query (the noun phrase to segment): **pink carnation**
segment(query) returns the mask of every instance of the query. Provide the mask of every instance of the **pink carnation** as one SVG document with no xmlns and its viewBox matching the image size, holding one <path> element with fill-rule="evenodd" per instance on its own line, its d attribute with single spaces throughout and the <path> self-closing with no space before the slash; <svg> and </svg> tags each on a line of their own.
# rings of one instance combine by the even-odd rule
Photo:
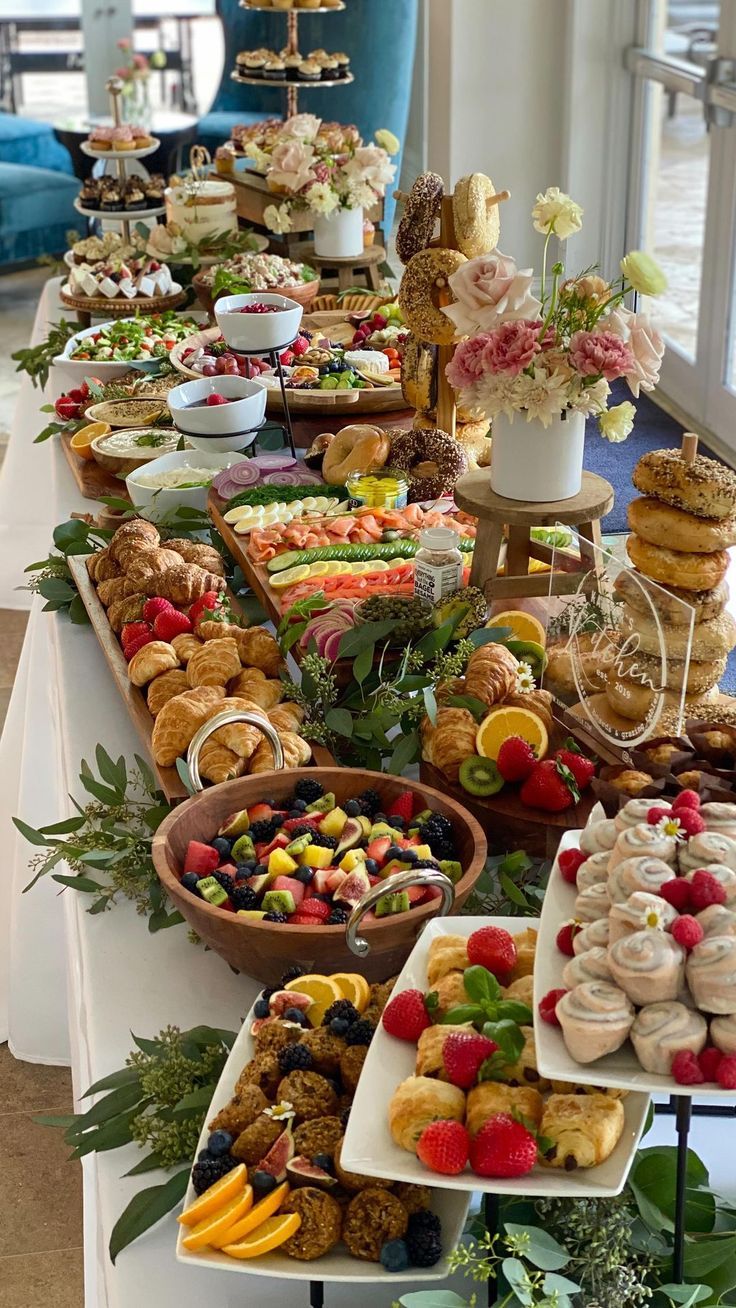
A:
<svg viewBox="0 0 736 1308">
<path fill-rule="evenodd" d="M 569 359 L 572 366 L 583 377 L 603 376 L 608 382 L 634 370 L 634 360 L 631 349 L 623 342 L 619 336 L 609 331 L 592 332 L 577 331 L 570 340 Z"/>
<path fill-rule="evenodd" d="M 481 334 L 465 340 L 459 344 L 446 368 L 446 376 L 452 387 L 457 390 L 465 389 L 483 378 L 486 370 L 484 359 L 485 349 L 491 337 L 487 334 Z"/>
<path fill-rule="evenodd" d="M 505 373 L 516 376 L 528 366 L 539 349 L 539 325 L 524 319 L 505 322 L 487 334 L 482 356 L 482 360 L 485 370 L 493 374 Z"/>
</svg>

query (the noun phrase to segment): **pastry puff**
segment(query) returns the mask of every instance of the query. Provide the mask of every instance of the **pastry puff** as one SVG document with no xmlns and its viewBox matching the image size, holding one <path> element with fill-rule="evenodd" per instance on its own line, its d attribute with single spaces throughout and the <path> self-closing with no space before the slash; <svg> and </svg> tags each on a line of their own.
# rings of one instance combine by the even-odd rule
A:
<svg viewBox="0 0 736 1308">
<path fill-rule="evenodd" d="M 185 753 L 196 731 L 210 716 L 224 696 L 223 687 L 205 686 L 194 690 L 189 690 L 170 699 L 160 711 L 154 722 L 151 743 L 154 760 L 160 766 L 173 766 L 178 758 Z"/>
<path fill-rule="evenodd" d="M 182 666 L 186 667 L 190 659 L 195 652 L 202 647 L 203 642 L 192 632 L 184 632 L 174 637 L 171 643 L 175 650 Z"/>
<path fill-rule="evenodd" d="M 599 1093 L 590 1095 L 564 1094 L 552 1094 L 545 1104 L 540 1131 L 541 1136 L 552 1142 L 542 1161 L 545 1165 L 570 1171 L 580 1167 L 598 1166 L 610 1156 L 622 1135 L 624 1124 L 624 1110 L 620 1100 Z"/>
<path fill-rule="evenodd" d="M 503 1069 L 503 1081 L 509 1085 L 516 1086 L 531 1085 L 540 1092 L 549 1088 L 549 1081 L 540 1075 L 537 1066 L 534 1030 L 532 1026 L 521 1026 L 520 1030 L 524 1036 L 525 1043 L 517 1061 Z"/>
<path fill-rule="evenodd" d="M 245 772 L 246 761 L 211 737 L 201 747 L 199 758 L 199 770 L 201 776 L 215 784 L 231 780 L 240 776 Z"/>
<path fill-rule="evenodd" d="M 456 971 L 462 972 L 470 966 L 467 950 L 467 940 L 462 937 L 439 937 L 444 943 L 444 947 L 438 950 L 430 948 L 427 965 L 427 979 L 430 987 L 434 987 L 436 983 L 451 972 Z"/>
<path fill-rule="evenodd" d="M 432 1122 L 440 1120 L 452 1120 L 463 1122 L 465 1115 L 465 1094 L 461 1089 L 449 1083 L 423 1076 L 411 1076 L 399 1085 L 391 1098 L 388 1111 L 390 1132 L 395 1143 L 409 1152 L 416 1153 L 417 1142 L 423 1130 Z"/>
<path fill-rule="evenodd" d="M 125 597 L 125 582 L 122 576 L 111 578 L 100 581 L 97 587 L 97 593 L 101 602 L 106 608 Z"/>
<path fill-rule="evenodd" d="M 533 1008 L 533 977 L 530 973 L 512 982 L 509 986 L 504 989 L 503 996 L 506 999 L 514 999 Z"/>
<path fill-rule="evenodd" d="M 281 681 L 268 679 L 260 669 L 252 668 L 245 668 L 229 682 L 228 689 L 230 695 L 241 696 L 254 702 L 267 711 L 279 704 L 283 696 L 283 687 Z"/>
<path fill-rule="evenodd" d="M 255 726 L 242 722 L 228 724 L 218 729 L 210 738 L 233 754 L 245 764 L 254 754 L 258 746 L 264 740 L 263 733 Z M 266 722 L 266 715 L 259 707 L 246 699 L 235 697 L 227 697 L 218 703 L 210 716 L 231 710 L 251 713 Z M 245 770 L 244 766 L 236 775 L 241 775 Z"/>
<path fill-rule="evenodd" d="M 279 731 L 291 731 L 298 732 L 305 716 L 304 711 L 298 704 L 288 701 L 278 705 L 267 713 L 268 718 L 272 725 Z"/>
<path fill-rule="evenodd" d="M 470 1134 L 475 1136 L 488 1119 L 499 1112 L 524 1118 L 531 1122 L 538 1128 L 544 1111 L 544 1102 L 538 1090 L 528 1087 L 517 1087 L 487 1080 L 475 1086 L 468 1092 L 466 1105 L 465 1124 Z"/>
<path fill-rule="evenodd" d="M 533 928 L 529 928 L 513 937 L 517 953 L 517 959 L 509 977 L 514 981 L 533 973 L 535 953 L 537 944 L 538 932 Z"/>
<path fill-rule="evenodd" d="M 188 689 L 188 685 L 185 672 L 180 668 L 174 668 L 159 675 L 150 683 L 147 693 L 147 705 L 152 715 L 156 717 L 168 700 Z"/>
<path fill-rule="evenodd" d="M 421 1033 L 417 1045 L 416 1065 L 415 1069 L 417 1076 L 437 1076 L 443 1080 L 447 1079 L 444 1063 L 443 1052 L 445 1041 L 450 1034 L 462 1032 L 472 1031 L 472 1024 L 468 1023 L 459 1025 L 445 1024 L 430 1026 Z"/>
<path fill-rule="evenodd" d="M 421 725 L 422 747 L 422 756 L 440 770 L 451 781 L 458 781 L 460 765 L 465 758 L 475 752 L 475 738 L 477 734 L 477 723 L 467 709 L 447 707 L 438 709 L 434 725 L 428 717 L 424 718 Z"/>
<path fill-rule="evenodd" d="M 297 768 L 306 765 L 311 759 L 312 754 L 311 747 L 308 742 L 294 732 L 278 732 L 284 755 L 284 768 Z M 272 771 L 274 767 L 274 760 L 272 748 L 268 740 L 262 737 L 260 742 L 250 759 L 248 769 L 249 774 Z"/>
<path fill-rule="evenodd" d="M 460 971 L 450 971 L 439 979 L 433 988 L 438 998 L 438 1013 L 441 1015 L 460 1005 L 467 1004 L 471 1002 L 464 985 L 464 973 Z"/>
<path fill-rule="evenodd" d="M 128 665 L 128 672 L 129 680 L 135 685 L 141 687 L 163 673 L 178 668 L 179 662 L 176 652 L 171 645 L 163 641 L 152 641 L 145 645 L 135 653 Z"/>
<path fill-rule="evenodd" d="M 195 688 L 201 686 L 218 686 L 223 687 L 236 675 L 240 668 L 240 659 L 235 641 L 229 638 L 208 641 L 192 654 L 187 664 L 187 677 L 190 687 Z"/>
</svg>

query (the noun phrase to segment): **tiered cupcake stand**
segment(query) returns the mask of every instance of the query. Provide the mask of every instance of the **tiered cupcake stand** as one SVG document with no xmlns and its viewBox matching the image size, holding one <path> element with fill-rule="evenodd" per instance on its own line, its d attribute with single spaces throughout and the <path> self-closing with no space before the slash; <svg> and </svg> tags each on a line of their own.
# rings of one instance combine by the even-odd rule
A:
<svg viewBox="0 0 736 1308">
<path fill-rule="evenodd" d="M 304 81 L 297 83 L 287 82 L 284 87 L 286 91 L 286 119 L 294 116 L 298 111 L 298 94 L 301 89 L 328 87 L 332 88 L 351 83 L 354 79 L 351 72 L 334 79 L 326 80 L 320 79 L 313 82 Z M 291 9 L 287 12 L 287 37 L 286 48 L 288 54 L 297 54 L 299 49 L 298 36 L 299 10 Z M 230 74 L 234 81 L 243 84 L 281 88 L 284 84 L 259 77 L 251 77 L 242 74 L 236 69 Z M 344 10 L 345 4 L 308 10 L 309 14 L 332 14 Z M 248 3 L 248 0 L 239 0 L 244 9 L 263 11 L 263 7 Z"/>
</svg>

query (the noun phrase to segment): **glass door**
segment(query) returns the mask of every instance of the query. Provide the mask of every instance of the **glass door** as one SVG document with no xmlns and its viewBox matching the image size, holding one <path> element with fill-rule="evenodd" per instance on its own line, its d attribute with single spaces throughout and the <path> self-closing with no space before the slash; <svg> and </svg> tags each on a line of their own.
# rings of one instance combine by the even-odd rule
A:
<svg viewBox="0 0 736 1308">
<path fill-rule="evenodd" d="M 711 429 L 736 452 L 736 309 L 734 245 L 736 228 L 736 0 L 639 0 L 638 44 L 627 52 L 627 65 L 634 77 L 634 106 L 627 248 L 646 248 L 660 261 L 670 282 L 666 293 L 649 307 L 668 344 L 661 379 L 661 391 L 698 422 Z"/>
</svg>

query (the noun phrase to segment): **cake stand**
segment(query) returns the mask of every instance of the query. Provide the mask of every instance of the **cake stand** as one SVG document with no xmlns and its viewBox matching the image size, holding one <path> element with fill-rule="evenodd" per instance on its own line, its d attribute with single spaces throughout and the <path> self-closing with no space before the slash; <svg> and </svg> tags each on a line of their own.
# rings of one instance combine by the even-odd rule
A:
<svg viewBox="0 0 736 1308">
<path fill-rule="evenodd" d="M 91 219 L 100 220 L 107 219 L 121 222 L 123 240 L 130 245 L 130 235 L 131 217 L 136 221 L 145 218 L 155 218 L 165 213 L 165 205 L 137 210 L 132 215 L 123 210 L 117 211 L 105 211 L 86 208 L 78 198 L 74 201 L 74 208 L 82 215 Z M 80 147 L 83 153 L 96 160 L 115 161 L 118 179 L 122 185 L 128 177 L 127 161 L 140 159 L 154 153 L 160 146 L 160 141 L 154 139 L 151 145 L 141 149 L 122 152 L 114 151 L 96 151 L 84 141 Z M 120 106 L 120 101 L 123 85 L 121 78 L 113 76 L 107 80 L 105 87 L 109 94 L 112 119 L 115 127 L 120 126 L 122 121 Z"/>
<path fill-rule="evenodd" d="M 326 87 L 331 88 L 350 84 L 354 79 L 352 73 L 330 80 L 317 79 L 313 82 L 269 79 L 264 77 L 250 77 L 241 73 L 236 69 L 231 74 L 232 79 L 241 84 L 285 88 L 286 92 L 286 119 L 298 114 L 298 94 L 300 90 L 305 89 Z M 339 4 L 301 11 L 295 9 L 285 10 L 287 17 L 287 35 L 286 50 L 289 55 L 299 53 L 298 38 L 298 28 L 299 12 L 311 14 L 332 14 L 345 10 L 345 3 Z M 263 6 L 250 3 L 246 0 L 240 0 L 241 7 L 263 13 Z"/>
</svg>

